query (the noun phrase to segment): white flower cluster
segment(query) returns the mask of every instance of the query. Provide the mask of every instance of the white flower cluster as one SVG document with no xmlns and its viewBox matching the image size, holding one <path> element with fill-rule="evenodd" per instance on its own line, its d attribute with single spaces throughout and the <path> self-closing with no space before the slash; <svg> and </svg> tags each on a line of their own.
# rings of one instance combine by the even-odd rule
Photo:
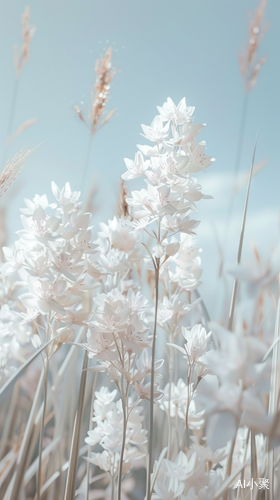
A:
<svg viewBox="0 0 280 500">
<path fill-rule="evenodd" d="M 203 126 L 194 124 L 194 108 L 186 105 L 185 98 L 176 106 L 169 97 L 150 126 L 142 125 L 143 137 L 153 144 L 140 146 L 133 160 L 125 159 L 127 170 L 122 176 L 124 181 L 142 177 L 146 186 L 122 200 L 129 207 L 122 216 L 101 224 L 97 236 L 93 239 L 89 213 L 82 212 L 78 192 L 72 192 L 68 182 L 60 191 L 53 182 L 52 189 L 56 202 L 49 204 L 46 196 L 35 196 L 33 201 L 27 200 L 21 216 L 24 229 L 18 232 L 19 238 L 12 248 L 3 248 L 7 262 L 1 266 L 0 295 L 0 373 L 4 381 L 14 360 L 23 363 L 31 349 L 53 339 L 46 349 L 46 359 L 50 358 L 63 343 L 71 342 L 85 349 L 89 370 L 95 371 L 100 390 L 92 390 L 94 401 L 90 415 L 93 423 L 85 440 L 90 449 L 88 459 L 94 466 L 97 478 L 109 479 L 103 492 L 97 489 L 90 498 L 126 498 L 134 486 L 133 473 L 146 468 L 147 476 L 146 500 L 209 500 L 222 497 L 230 474 L 247 478 L 251 471 L 247 462 L 257 448 L 259 472 L 265 474 L 265 455 L 273 428 L 277 432 L 274 415 L 268 409 L 271 371 L 269 358 L 266 354 L 271 340 L 271 327 L 266 335 L 263 331 L 265 323 L 264 303 L 269 293 L 263 290 L 277 277 L 278 261 L 264 267 L 258 262 L 257 270 L 253 274 L 238 267 L 235 274 L 250 282 L 258 282 L 257 305 L 252 308 L 252 322 L 246 321 L 237 307 L 234 333 L 208 321 L 202 313 L 204 305 L 197 289 L 201 283 L 200 250 L 194 243 L 194 230 L 199 223 L 191 218 L 197 210 L 196 203 L 205 196 L 193 175 L 209 167 L 214 160 L 205 154 L 205 143 L 196 139 Z"/>
<path fill-rule="evenodd" d="M 122 403 L 120 399 L 114 402 L 118 390 L 109 391 L 107 387 L 101 387 L 100 390 L 95 392 L 94 411 L 93 421 L 96 423 L 96 427 L 92 430 L 88 432 L 88 436 L 85 441 L 91 446 L 101 445 L 104 451 L 92 454 L 90 461 L 101 469 L 109 473 L 113 480 L 118 473 L 122 440 L 123 438 L 123 423 L 124 417 Z M 133 404 L 129 397 L 127 406 L 128 412 L 126 431 L 123 469 L 123 473 L 127 473 L 132 466 L 139 467 L 140 460 L 145 457 L 146 453 L 147 431 L 143 430 L 142 423 L 145 417 L 141 415 L 143 408 L 137 404 Z"/>
<path fill-rule="evenodd" d="M 33 201 L 25 200 L 26 208 L 21 210 L 21 215 L 23 230 L 18 231 L 19 239 L 12 248 L 4 247 L 3 251 L 7 260 L 1 269 L 2 285 L 8 282 L 10 292 L 6 298 L 6 307 L 1 309 L 2 316 L 1 321 L 9 324 L 9 334 L 14 334 L 16 341 L 22 343 L 29 339 L 37 346 L 57 336 L 57 340 L 47 349 L 48 356 L 52 355 L 61 343 L 72 338 L 75 325 L 83 325 L 88 316 L 87 305 L 90 288 L 87 279 L 88 275 L 87 268 L 94 257 L 97 245 L 91 243 L 90 213 L 82 213 L 78 192 L 72 192 L 68 182 L 60 192 L 54 182 L 51 189 L 58 203 L 49 204 L 47 197 L 36 195 Z M 15 293 L 13 283 L 17 284 L 16 288 L 25 293 Z M 8 321 L 12 314 L 13 325 Z M 9 312 L 9 308 L 13 308 L 13 313 Z"/>
<path fill-rule="evenodd" d="M 155 144 L 154 146 L 138 146 L 140 151 L 136 153 L 134 161 L 124 159 L 128 170 L 121 176 L 125 180 L 143 177 L 148 187 L 137 191 L 132 191 L 132 197 L 127 199 L 128 205 L 132 207 L 133 224 L 135 229 L 148 231 L 148 227 L 158 222 L 158 233 L 151 232 L 150 235 L 156 239 L 157 243 L 153 250 L 153 257 L 161 259 L 162 264 L 171 257 L 180 268 L 175 270 L 174 279 L 182 282 L 190 290 L 197 286 L 200 275 L 199 268 L 198 251 L 190 247 L 190 235 L 199 222 L 190 219 L 190 215 L 196 210 L 195 203 L 206 196 L 202 194 L 200 184 L 190 175 L 206 169 L 215 160 L 205 154 L 205 142 L 197 143 L 195 139 L 205 125 L 193 125 L 193 116 L 194 108 L 186 105 L 185 98 L 176 107 L 170 97 L 162 108 L 158 108 L 160 113 L 153 121 L 150 127 L 142 124 L 143 137 Z M 180 243 L 174 236 L 180 232 Z M 143 155 L 149 158 L 146 161 Z"/>
</svg>

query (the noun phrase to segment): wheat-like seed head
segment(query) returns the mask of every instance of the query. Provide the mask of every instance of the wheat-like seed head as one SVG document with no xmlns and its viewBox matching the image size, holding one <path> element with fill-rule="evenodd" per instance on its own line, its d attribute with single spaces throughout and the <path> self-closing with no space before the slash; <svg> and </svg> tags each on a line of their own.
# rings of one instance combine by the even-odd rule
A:
<svg viewBox="0 0 280 500">
<path fill-rule="evenodd" d="M 32 150 L 27 150 L 16 155 L 8 162 L 0 175 L 0 197 L 1 199 L 19 175 L 22 168 L 27 157 L 31 154 Z"/>
<path fill-rule="evenodd" d="M 21 17 L 22 31 L 22 46 L 20 52 L 18 47 L 16 46 L 13 47 L 14 53 L 14 64 L 16 69 L 17 77 L 18 78 L 24 66 L 28 61 L 30 57 L 30 45 L 36 29 L 34 25 L 29 25 L 30 15 L 30 7 L 26 6 L 25 10 Z"/>
<path fill-rule="evenodd" d="M 94 135 L 96 131 L 108 122 L 114 114 L 116 110 L 111 110 L 105 117 L 101 124 L 101 119 L 108 102 L 110 91 L 110 83 L 116 72 L 113 69 L 111 59 L 112 49 L 110 46 L 106 52 L 104 58 L 96 61 L 95 69 L 96 77 L 96 82 L 93 90 L 91 94 L 91 108 L 88 113 L 89 126 L 87 125 L 87 121 L 84 117 L 81 108 L 75 105 L 74 108 L 79 118 L 89 129 L 90 135 Z"/>
<path fill-rule="evenodd" d="M 250 22 L 249 31 L 249 39 L 247 47 L 243 52 L 243 54 L 239 54 L 240 68 L 243 80 L 245 91 L 248 93 L 257 82 L 257 77 L 262 67 L 266 61 L 266 57 L 258 58 L 258 51 L 261 43 L 268 29 L 269 25 L 264 23 L 265 10 L 267 4 L 266 0 L 262 0 L 255 12 Z"/>
</svg>

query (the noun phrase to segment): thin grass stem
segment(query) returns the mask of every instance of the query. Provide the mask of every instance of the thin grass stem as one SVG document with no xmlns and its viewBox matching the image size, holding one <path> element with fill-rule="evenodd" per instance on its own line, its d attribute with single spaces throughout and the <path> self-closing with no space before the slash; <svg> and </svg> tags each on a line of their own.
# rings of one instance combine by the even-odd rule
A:
<svg viewBox="0 0 280 500">
<path fill-rule="evenodd" d="M 49 360 L 47 356 L 46 362 L 44 368 L 44 396 L 42 416 L 41 421 L 41 425 L 39 443 L 38 467 L 37 476 L 37 488 L 36 486 L 37 494 L 37 499 L 35 500 L 40 500 L 41 498 L 41 481 L 42 461 L 43 443 L 45 423 L 45 418 L 47 402 L 48 377 L 49 371 Z"/>
<path fill-rule="evenodd" d="M 159 296 L 158 292 L 159 282 L 159 260 L 160 259 L 156 258 L 155 281 L 155 308 L 154 325 L 152 345 L 151 385 L 150 404 L 150 411 L 149 434 L 149 443 L 148 458 L 147 481 L 147 489 L 146 496 L 147 500 L 151 500 L 151 478 L 153 462 L 153 431 L 154 409 L 154 373 L 155 357 L 156 339 L 157 323 L 158 301 Z"/>
<path fill-rule="evenodd" d="M 241 118 L 239 130 L 238 139 L 235 162 L 233 183 L 231 196 L 226 219 L 225 238 L 225 245 L 227 244 L 229 231 L 233 212 L 235 196 L 236 191 L 235 190 L 236 185 L 242 157 L 243 148 L 247 115 L 248 107 L 249 93 L 245 91 L 243 100 Z"/>
<path fill-rule="evenodd" d="M 82 178 L 82 182 L 81 187 L 82 193 L 85 189 L 86 185 L 86 179 L 89 161 L 91 152 L 93 135 L 91 134 L 89 138 L 89 140 L 86 155 L 83 171 Z"/>
<path fill-rule="evenodd" d="M 118 500 L 121 500 L 122 493 L 121 491 L 122 479 L 122 475 L 123 463 L 125 447 L 126 439 L 126 434 L 127 420 L 128 418 L 126 414 L 126 404 L 125 399 L 123 394 L 122 393 L 122 398 L 123 418 L 123 432 L 121 450 L 119 467 L 118 486 Z"/>
<path fill-rule="evenodd" d="M 9 487 L 3 500 L 18 500 L 20 492 L 25 470 L 25 468 L 27 465 L 26 461 L 29 450 L 29 444 L 32 433 L 36 412 L 40 397 L 44 381 L 44 374 L 42 371 L 36 391 L 26 427 L 23 440 L 21 444 L 20 450 L 13 479 L 10 484 L 10 489 Z"/>
<path fill-rule="evenodd" d="M 84 403 L 86 382 L 87 375 L 88 359 L 88 355 L 86 350 L 84 356 L 80 385 L 79 394 L 78 406 L 76 414 L 71 445 L 69 463 L 69 467 L 67 477 L 64 500 L 75 500 L 75 490 L 77 469 L 78 465 L 79 451 L 79 447 L 80 435 L 82 420 Z"/>
<path fill-rule="evenodd" d="M 237 260 L 237 264 L 240 264 L 243 246 L 243 242 L 244 238 L 246 222 L 247 212 L 249 199 L 250 191 L 252 176 L 254 165 L 255 157 L 257 142 L 257 138 L 256 138 L 251 166 L 249 177 L 246 197 L 244 209 L 243 216 L 241 231 L 240 235 L 238 251 Z M 233 324 L 236 301 L 238 281 L 239 280 L 235 279 L 233 289 L 231 302 L 230 309 L 228 325 L 228 329 L 231 330 L 233 329 Z M 257 136 L 258 138 L 258 133 Z"/>
<path fill-rule="evenodd" d="M 94 406 L 95 394 L 96 386 L 97 382 L 98 372 L 96 372 L 94 378 L 91 401 L 90 406 L 90 415 L 89 430 L 93 430 L 92 412 L 93 404 Z M 87 462 L 87 472 L 86 491 L 86 500 L 89 500 L 89 495 L 90 475 L 90 464 L 89 459 Z M 90 444 L 88 447 L 88 459 L 90 458 Z"/>
</svg>

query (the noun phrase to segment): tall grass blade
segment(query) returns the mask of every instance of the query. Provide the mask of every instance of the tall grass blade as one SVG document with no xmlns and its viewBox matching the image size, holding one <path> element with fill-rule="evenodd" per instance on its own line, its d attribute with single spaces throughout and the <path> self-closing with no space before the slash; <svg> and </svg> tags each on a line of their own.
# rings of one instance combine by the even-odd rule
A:
<svg viewBox="0 0 280 500">
<path fill-rule="evenodd" d="M 253 154 L 252 162 L 249 177 L 246 197 L 243 216 L 241 231 L 240 235 L 238 251 L 237 260 L 237 264 L 240 264 L 242 252 L 243 244 L 245 229 L 247 213 L 248 204 L 250 192 L 251 182 L 254 165 L 258 134 L 257 133 Z M 238 280 L 235 278 L 233 289 L 230 309 L 228 325 L 228 329 L 231 330 L 233 329 L 233 324 L 235 308 L 236 303 L 237 291 Z"/>
</svg>

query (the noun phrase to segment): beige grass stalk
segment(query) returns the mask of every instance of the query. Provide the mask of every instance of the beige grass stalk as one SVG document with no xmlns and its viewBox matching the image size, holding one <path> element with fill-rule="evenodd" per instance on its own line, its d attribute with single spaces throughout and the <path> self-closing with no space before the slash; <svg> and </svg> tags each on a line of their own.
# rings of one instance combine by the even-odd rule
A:
<svg viewBox="0 0 280 500">
<path fill-rule="evenodd" d="M 20 393 L 20 386 L 18 381 L 15 385 L 12 393 L 10 406 L 8 411 L 6 414 L 5 423 L 2 438 L 0 442 L 0 461 L 5 454 L 5 451 L 9 441 L 12 441 L 12 437 L 16 415 L 18 410 L 17 406 L 18 404 L 18 400 Z"/>
<path fill-rule="evenodd" d="M 243 215 L 242 225 L 241 230 L 237 258 L 237 264 L 240 264 L 241 260 L 243 244 L 246 222 L 247 212 L 250 192 L 251 182 L 254 165 L 255 157 L 257 142 L 257 137 L 256 139 L 253 154 L 252 162 L 249 177 L 246 197 Z M 228 328 L 229 330 L 233 330 L 233 325 L 235 308 L 236 302 L 237 292 L 238 280 L 235 278 L 234 282 L 231 302 L 229 315 Z"/>
<path fill-rule="evenodd" d="M 95 397 L 96 386 L 97 384 L 98 372 L 96 372 L 94 378 L 91 400 L 90 405 L 90 413 L 89 428 L 90 432 L 93 428 L 92 411 L 94 403 Z M 89 496 L 90 476 L 90 461 L 89 463 L 90 453 L 91 448 L 89 444 L 88 447 L 88 451 L 87 455 L 88 459 L 87 464 L 87 471 L 86 476 L 87 474 L 86 483 L 86 500 L 89 500 Z"/>
<path fill-rule="evenodd" d="M 88 361 L 88 355 L 85 350 L 80 384 L 78 406 L 76 414 L 71 445 L 69 463 L 65 493 L 64 500 L 75 500 L 75 495 L 76 477 L 78 464 L 79 452 L 79 444 L 83 413 L 87 373 Z"/>
<path fill-rule="evenodd" d="M 8 136 L 11 136 L 13 126 L 15 111 L 18 92 L 19 82 L 19 78 L 22 70 L 30 58 L 30 45 L 34 35 L 35 31 L 35 26 L 29 25 L 30 15 L 30 10 L 27 5 L 24 12 L 21 17 L 22 31 L 22 45 L 20 51 L 17 46 L 13 46 L 14 56 L 14 64 L 16 71 L 16 79 L 13 93 L 12 102 L 9 121 L 8 128 Z"/>
<path fill-rule="evenodd" d="M 19 454 L 13 479 L 10 484 L 7 490 L 5 495 L 4 500 L 18 500 L 20 496 L 21 487 L 27 463 L 27 458 L 29 451 L 29 445 L 32 434 L 37 409 L 44 381 L 44 375 L 42 372 L 41 375 L 32 405 L 25 431 Z"/>
<path fill-rule="evenodd" d="M 25 430 L 23 439 L 21 443 L 20 449 L 13 478 L 5 494 L 4 500 L 18 500 L 25 470 L 28 460 L 27 460 L 30 450 L 30 445 L 36 417 L 36 414 L 44 381 L 44 372 L 42 372 L 38 384 Z M 0 403 L 5 400 L 9 391 L 13 389 L 14 385 L 26 369 L 38 355 L 42 353 L 50 344 L 58 339 L 61 335 L 57 335 L 41 346 L 17 371 L 4 385 L 0 390 Z"/>
<path fill-rule="evenodd" d="M 11 378 L 7 380 L 7 381 L 0 389 L 0 405 L 5 399 L 13 388 L 18 379 L 20 378 L 27 367 L 41 354 L 43 350 L 47 348 L 49 345 L 60 337 L 60 334 L 55 337 L 51 339 L 40 347 L 21 367 L 17 370 Z"/>
<path fill-rule="evenodd" d="M 278 302 L 274 335 L 274 345 L 272 357 L 271 378 L 268 414 L 274 416 L 278 410 L 279 390 L 279 360 L 280 352 L 279 348 L 280 328 L 280 299 L 279 297 Z M 270 441 L 268 437 L 267 442 L 267 473 L 269 481 L 270 487 L 268 494 L 268 500 L 274 500 L 274 449 L 269 449 Z"/>
<path fill-rule="evenodd" d="M 158 303 L 159 295 L 159 273 L 160 259 L 156 258 L 155 263 L 155 306 L 154 325 L 152 345 L 152 353 L 151 376 L 150 406 L 149 438 L 148 456 L 147 479 L 147 484 L 146 499 L 151 500 L 152 491 L 151 490 L 151 477 L 153 465 L 153 436 L 154 414 L 154 380 L 155 372 L 154 374 L 155 358 L 156 341 L 157 321 Z M 158 239 L 158 243 L 160 240 L 160 220 L 158 230 L 159 234 Z"/>
<path fill-rule="evenodd" d="M 123 393 L 123 389 L 121 395 L 123 414 L 123 430 L 122 441 L 120 457 L 119 469 L 118 484 L 118 500 L 122 500 L 122 493 L 121 489 L 122 481 L 122 477 L 123 463 L 125 447 L 126 437 L 126 433 L 128 416 L 126 410 L 126 403 L 125 396 Z"/>
<path fill-rule="evenodd" d="M 80 107 L 76 105 L 74 107 L 79 119 L 85 124 L 89 131 L 90 136 L 86 156 L 82 180 L 82 188 L 84 187 L 88 164 L 90 156 L 93 137 L 99 129 L 105 125 L 111 118 L 115 112 L 115 110 L 110 111 L 103 120 L 104 112 L 108 103 L 109 95 L 110 95 L 111 81 L 116 72 L 113 71 L 111 58 L 112 54 L 112 47 L 109 47 L 106 52 L 104 58 L 96 61 L 95 69 L 96 81 L 94 88 L 91 94 L 91 107 L 88 113 L 88 119 L 85 118 Z"/>
<path fill-rule="evenodd" d="M 256 446 L 255 433 L 251 432 L 251 478 L 256 479 L 254 478 L 258 478 L 258 471 L 257 452 Z M 258 492 L 258 490 L 251 490 L 251 500 L 256 500 Z"/>
<path fill-rule="evenodd" d="M 123 179 L 122 179 L 120 184 L 120 188 L 119 203 L 117 213 L 118 218 L 127 218 L 129 215 L 129 208 L 126 200 L 128 196 L 127 189 L 127 187 Z"/>
<path fill-rule="evenodd" d="M 41 425 L 39 443 L 38 463 L 37 482 L 37 496 L 36 500 L 40 500 L 41 498 L 41 482 L 42 462 L 43 442 L 45 423 L 45 417 L 47 401 L 48 378 L 49 372 L 49 359 L 47 355 L 46 358 L 44 366 L 44 395 L 43 408 L 41 420 Z"/>
<path fill-rule="evenodd" d="M 248 110 L 249 94 L 252 89 L 256 84 L 258 75 L 266 60 L 265 58 L 258 58 L 258 51 L 262 40 L 268 28 L 268 26 L 264 24 L 265 11 L 267 2 L 262 0 L 255 12 L 249 27 L 249 38 L 247 47 L 243 52 L 239 54 L 240 70 L 244 87 L 244 93 L 238 139 L 234 171 L 234 180 L 227 217 L 225 240 L 227 242 L 229 228 L 231 220 L 236 192 L 235 187 L 237 183 L 237 177 L 239 172 L 242 156 L 243 147 Z"/>
<path fill-rule="evenodd" d="M 248 460 L 239 467 L 235 470 L 235 471 L 230 477 L 226 479 L 221 487 L 215 494 L 212 498 L 212 500 L 217 500 L 221 499 L 223 494 L 226 493 L 227 489 L 228 489 L 235 479 L 249 463 L 249 460 Z"/>
<path fill-rule="evenodd" d="M 31 154 L 32 150 L 26 150 L 28 151 L 23 151 L 19 153 L 6 163 L 6 165 L 0 175 L 0 198 L 2 198 L 16 179 L 19 175 L 24 165 L 24 163 L 28 156 Z"/>
</svg>

